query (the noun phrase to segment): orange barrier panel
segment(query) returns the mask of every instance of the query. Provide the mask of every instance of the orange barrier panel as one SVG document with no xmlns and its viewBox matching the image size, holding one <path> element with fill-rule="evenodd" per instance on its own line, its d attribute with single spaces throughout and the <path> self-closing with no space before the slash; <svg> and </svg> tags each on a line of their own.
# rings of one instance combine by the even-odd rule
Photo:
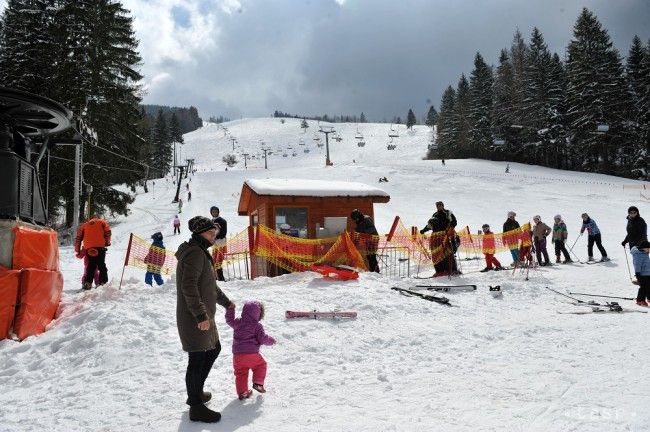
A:
<svg viewBox="0 0 650 432">
<path fill-rule="evenodd" d="M 63 275 L 59 272 L 49 271 L 34 269 L 26 269 L 22 271 L 19 304 L 14 324 L 14 332 L 21 341 L 29 336 L 36 335 L 44 332 L 46 327 L 55 316 L 60 300 L 63 287 Z"/>
<path fill-rule="evenodd" d="M 15 238 L 13 252 L 13 269 L 34 269 L 58 271 L 59 265 L 58 244 L 56 231 L 50 230 L 45 230 L 39 231 L 20 226 L 13 227 Z"/>
<path fill-rule="evenodd" d="M 0 340 L 8 338 L 14 319 L 16 305 L 20 283 L 20 270 L 8 270 L 0 269 Z"/>
</svg>

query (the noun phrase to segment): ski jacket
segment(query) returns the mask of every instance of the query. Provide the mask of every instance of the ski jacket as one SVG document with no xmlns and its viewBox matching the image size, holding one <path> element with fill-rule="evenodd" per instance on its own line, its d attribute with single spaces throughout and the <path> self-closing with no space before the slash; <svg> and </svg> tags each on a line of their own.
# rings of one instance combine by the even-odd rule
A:
<svg viewBox="0 0 650 432">
<path fill-rule="evenodd" d="M 509 218 L 504 222 L 503 227 L 503 231 L 504 233 L 510 231 L 521 228 L 520 227 L 520 225 L 516 220 Z"/>
<path fill-rule="evenodd" d="M 355 243 L 362 253 L 367 253 L 372 254 L 376 252 L 379 240 L 378 237 L 378 232 L 372 219 L 368 216 L 364 215 L 363 219 L 356 221 L 355 232 L 358 233 L 355 237 Z"/>
<path fill-rule="evenodd" d="M 174 226 L 180 226 L 181 224 L 180 219 L 177 217 L 175 217 L 173 223 Z"/>
<path fill-rule="evenodd" d="M 556 241 L 563 242 L 568 238 L 568 231 L 565 223 L 564 222 L 554 223 L 553 229 L 552 242 L 555 243 Z"/>
<path fill-rule="evenodd" d="M 233 354 L 243 354 L 258 353 L 261 345 L 271 345 L 275 344 L 275 339 L 266 334 L 260 320 L 262 311 L 262 307 L 260 303 L 256 301 L 247 301 L 242 308 L 241 318 L 235 318 L 235 308 L 227 308 L 225 315 L 226 323 L 233 328 L 233 341 L 232 350 Z"/>
<path fill-rule="evenodd" d="M 177 302 L 176 314 L 177 322 L 177 327 L 183 350 L 188 352 L 207 351 L 215 348 L 219 339 L 214 319 L 217 303 L 225 308 L 231 306 L 231 300 L 217 287 L 213 261 L 207 249 L 211 245 L 199 235 L 193 234 L 190 240 L 181 244 L 175 255 L 178 260 L 176 270 Z M 206 320 L 210 320 L 210 328 L 206 331 L 199 330 L 197 324 Z"/>
<path fill-rule="evenodd" d="M 376 236 L 379 234 L 376 228 L 372 219 L 368 216 L 364 215 L 363 219 L 357 222 L 356 221 L 355 232 L 365 234 Z"/>
<path fill-rule="evenodd" d="M 157 233 L 152 237 L 153 243 L 144 259 L 144 263 L 147 264 L 147 271 L 153 273 L 160 273 L 166 257 L 162 234 Z"/>
<path fill-rule="evenodd" d="M 98 248 L 104 248 L 111 245 L 111 231 L 106 221 L 100 218 L 92 218 L 81 226 L 78 231 L 75 242 L 75 252 L 79 253 L 83 243 L 83 249 Z"/>
<path fill-rule="evenodd" d="M 630 219 L 629 215 L 627 218 L 628 220 L 626 228 L 627 234 L 623 242 L 623 246 L 624 244 L 629 243 L 630 248 L 637 246 L 643 241 L 647 241 L 647 227 L 646 223 L 642 217 L 639 215 Z"/>
<path fill-rule="evenodd" d="M 540 222 L 536 224 L 533 230 L 533 239 L 537 240 L 541 240 L 546 238 L 551 232 L 552 231 L 550 227 L 544 223 L 540 221 Z"/>
<path fill-rule="evenodd" d="M 423 233 L 431 230 L 434 232 L 445 231 L 451 228 L 455 228 L 457 225 L 457 220 L 454 214 L 450 210 L 446 210 L 436 211 L 428 221 L 426 227 L 420 232 Z"/>
<path fill-rule="evenodd" d="M 495 254 L 495 234 L 490 231 L 486 231 L 483 236 L 482 245 L 482 252 L 485 254 L 491 254 L 491 255 Z"/>
<path fill-rule="evenodd" d="M 589 218 L 588 217 L 587 221 L 583 221 L 583 225 L 582 225 L 580 233 L 582 234 L 585 230 L 586 229 L 588 233 L 588 236 L 594 236 L 601 233 L 596 223 L 593 219 Z"/>
<path fill-rule="evenodd" d="M 650 258 L 648 254 L 640 250 L 634 245 L 631 249 L 631 254 L 633 258 L 633 263 L 635 274 L 638 276 L 650 276 Z"/>
<path fill-rule="evenodd" d="M 213 218 L 213 222 L 219 225 L 219 232 L 216 237 L 217 240 L 226 238 L 227 232 L 227 221 L 223 218 L 219 216 L 220 217 Z"/>
</svg>

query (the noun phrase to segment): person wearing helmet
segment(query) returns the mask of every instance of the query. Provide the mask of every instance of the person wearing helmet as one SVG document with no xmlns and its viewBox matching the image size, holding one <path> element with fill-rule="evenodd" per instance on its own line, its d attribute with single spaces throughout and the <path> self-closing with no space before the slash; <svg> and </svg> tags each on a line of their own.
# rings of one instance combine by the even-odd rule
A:
<svg viewBox="0 0 650 432">
<path fill-rule="evenodd" d="M 355 244 L 360 248 L 360 252 L 365 254 L 369 271 L 379 273 L 380 271 L 376 256 L 378 244 L 378 232 L 372 219 L 368 216 L 356 209 L 351 212 L 350 217 L 355 223 Z"/>
</svg>

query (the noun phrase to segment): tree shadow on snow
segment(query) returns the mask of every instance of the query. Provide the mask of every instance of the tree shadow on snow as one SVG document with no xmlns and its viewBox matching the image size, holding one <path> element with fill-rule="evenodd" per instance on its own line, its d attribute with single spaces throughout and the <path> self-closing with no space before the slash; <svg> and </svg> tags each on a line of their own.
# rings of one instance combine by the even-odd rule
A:
<svg viewBox="0 0 650 432">
<path fill-rule="evenodd" d="M 234 431 L 251 423 L 262 414 L 263 396 L 258 395 L 255 399 L 243 401 L 236 399 L 233 400 L 220 411 L 222 416 L 220 421 L 216 423 L 209 423 L 193 422 L 189 420 L 189 412 L 187 409 L 183 414 L 178 428 L 178 432 L 207 431 Z M 210 409 L 217 409 L 213 405 Z"/>
</svg>

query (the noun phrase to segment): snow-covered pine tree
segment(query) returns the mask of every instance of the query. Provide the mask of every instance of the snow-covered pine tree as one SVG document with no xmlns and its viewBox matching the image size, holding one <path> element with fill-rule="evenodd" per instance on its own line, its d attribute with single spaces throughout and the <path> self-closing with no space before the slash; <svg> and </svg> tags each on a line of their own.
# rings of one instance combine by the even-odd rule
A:
<svg viewBox="0 0 650 432">
<path fill-rule="evenodd" d="M 625 148 L 626 132 L 624 127 L 625 113 L 629 106 L 621 61 L 617 50 L 613 47 L 607 32 L 592 12 L 584 7 L 574 26 L 574 36 L 568 46 L 567 77 L 567 111 L 571 132 L 571 145 L 583 163 L 578 168 L 588 171 L 613 172 L 620 151 Z M 608 126 L 609 130 L 603 134 L 596 134 L 599 124 Z"/>
<path fill-rule="evenodd" d="M 433 128 L 433 126 L 437 124 L 437 121 L 438 113 L 433 105 L 431 105 L 427 113 L 426 117 L 425 124 L 430 127 Z"/>
<path fill-rule="evenodd" d="M 456 122 L 455 117 L 455 105 L 456 91 L 449 85 L 441 97 L 440 110 L 437 121 L 437 151 L 432 148 L 429 151 L 428 158 L 431 159 L 438 157 L 447 158 L 453 155 L 455 151 L 454 145 L 455 139 Z"/>
<path fill-rule="evenodd" d="M 304 117 L 301 122 L 301 126 L 300 126 L 303 130 L 303 131 L 305 134 L 308 127 L 309 129 L 309 127 L 308 123 Z"/>
<path fill-rule="evenodd" d="M 639 37 L 635 35 L 628 53 L 626 65 L 626 71 L 627 87 L 631 104 L 630 111 L 628 115 L 630 119 L 629 126 L 629 130 L 632 141 L 632 147 L 628 153 L 628 159 L 621 162 L 633 167 L 638 173 L 640 177 L 646 177 L 647 173 L 647 148 L 644 142 L 644 137 L 648 127 L 648 119 L 645 115 L 643 102 L 645 94 L 648 90 L 646 86 L 648 77 L 644 77 L 644 58 L 646 54 L 646 49 Z"/>
<path fill-rule="evenodd" d="M 551 55 L 540 31 L 535 27 L 532 32 L 530 44 L 526 52 L 526 58 L 523 78 L 524 88 L 524 98 L 522 102 L 522 108 L 524 115 L 522 136 L 524 137 L 527 148 L 528 161 L 549 166 L 552 149 L 549 135 L 549 119 L 551 112 L 551 95 L 550 90 L 553 84 L 551 80 L 551 71 L 554 66 Z"/>
<path fill-rule="evenodd" d="M 156 169 L 165 174 L 170 171 L 173 157 L 172 142 L 171 134 L 162 110 L 160 110 L 152 129 L 152 141 L 154 146 L 153 165 Z"/>
<path fill-rule="evenodd" d="M 551 67 L 549 73 L 549 80 L 550 84 L 548 88 L 547 101 L 548 101 L 547 126 L 548 130 L 545 135 L 549 143 L 549 150 L 551 153 L 549 161 L 549 165 L 558 168 L 566 168 L 570 165 L 568 161 L 567 140 L 566 107 L 566 74 L 561 60 L 558 54 L 554 53 L 551 59 Z"/>
<path fill-rule="evenodd" d="M 408 113 L 407 114 L 406 125 L 407 129 L 412 129 L 412 128 L 417 122 L 416 117 L 412 109 L 409 109 Z"/>
<path fill-rule="evenodd" d="M 471 140 L 470 153 L 471 157 L 486 158 L 490 156 L 490 149 L 493 145 L 493 136 L 491 128 L 492 123 L 493 85 L 493 77 L 492 68 L 485 63 L 481 54 L 477 52 L 474 61 L 474 68 L 471 73 L 470 78 L 470 90 L 469 113 L 471 121 Z"/>
<path fill-rule="evenodd" d="M 650 156 L 650 40 L 648 40 L 644 52 L 641 68 L 641 72 L 644 82 L 644 90 L 639 99 L 640 108 L 641 132 L 642 136 L 639 151 L 639 157 L 643 157 L 643 165 L 646 170 L 646 179 L 650 174 L 647 170 L 648 168 L 648 159 Z"/>
<path fill-rule="evenodd" d="M 506 49 L 502 49 L 499 58 L 499 64 L 496 70 L 493 87 L 493 103 L 492 126 L 496 140 L 504 140 L 504 145 L 495 147 L 494 153 L 497 158 L 503 158 L 506 160 L 517 160 L 515 149 L 514 135 L 510 127 L 514 122 L 514 109 L 513 105 L 514 85 L 514 76 L 513 67 Z"/>
<path fill-rule="evenodd" d="M 528 161 L 528 156 L 526 150 L 523 144 L 525 141 L 525 131 L 523 127 L 525 122 L 525 115 L 523 107 L 523 102 L 525 98 L 525 88 L 524 77 L 526 66 L 526 54 L 528 47 L 519 30 L 517 29 L 513 38 L 510 50 L 510 60 L 512 64 L 513 79 L 512 84 L 512 100 L 511 119 L 512 123 L 508 126 L 510 129 L 510 135 L 513 145 L 510 150 L 517 155 L 519 160 Z"/>
<path fill-rule="evenodd" d="M 457 85 L 455 103 L 454 108 L 455 128 L 452 132 L 455 138 L 454 147 L 454 152 L 453 157 L 463 158 L 472 157 L 471 149 L 470 145 L 471 133 L 470 106 L 470 95 L 469 84 L 464 74 L 462 74 Z"/>
<path fill-rule="evenodd" d="M 359 119 L 359 123 L 366 123 L 366 117 L 364 113 L 362 112 Z"/>
</svg>

